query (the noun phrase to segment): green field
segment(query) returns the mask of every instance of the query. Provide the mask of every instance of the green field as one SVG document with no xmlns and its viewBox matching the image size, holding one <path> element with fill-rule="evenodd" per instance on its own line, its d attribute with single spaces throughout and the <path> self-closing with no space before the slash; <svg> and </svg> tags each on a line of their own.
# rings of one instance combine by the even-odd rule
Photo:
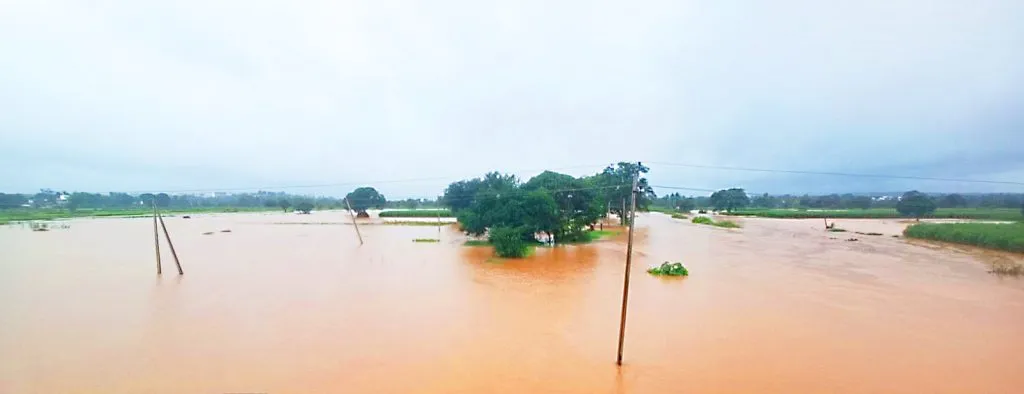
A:
<svg viewBox="0 0 1024 394">
<path fill-rule="evenodd" d="M 448 209 L 436 209 L 428 210 L 424 209 L 422 210 L 393 210 L 380 212 L 379 217 L 383 218 L 406 217 L 420 218 L 429 217 L 455 217 Z"/>
<path fill-rule="evenodd" d="M 0 211 L 0 224 L 18 221 L 30 221 L 62 219 L 84 217 L 127 217 L 152 215 L 152 209 L 79 209 L 73 212 L 62 209 L 9 209 Z M 233 207 L 195 207 L 197 208 L 180 209 L 180 208 L 161 210 L 162 214 L 214 213 L 245 212 L 276 211 L 280 208 L 252 207 L 241 208 Z"/>
<path fill-rule="evenodd" d="M 747 209 L 739 210 L 726 214 L 741 216 L 752 216 L 772 218 L 903 218 L 895 209 L 880 208 L 839 210 L 807 210 L 785 209 Z M 1005 208 L 940 208 L 931 215 L 925 216 L 925 218 L 943 218 L 1012 221 L 1024 221 L 1024 217 L 1019 209 Z"/>
<path fill-rule="evenodd" d="M 993 223 L 922 223 L 907 227 L 904 231 L 904 235 L 908 237 L 933 240 L 977 246 L 1014 252 L 1024 252 L 1024 223 L 1003 224 Z"/>
</svg>

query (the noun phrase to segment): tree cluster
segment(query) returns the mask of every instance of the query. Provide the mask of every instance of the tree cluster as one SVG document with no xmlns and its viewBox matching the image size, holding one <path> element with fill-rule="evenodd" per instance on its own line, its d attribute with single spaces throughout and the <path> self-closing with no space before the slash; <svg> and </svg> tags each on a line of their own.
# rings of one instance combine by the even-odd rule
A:
<svg viewBox="0 0 1024 394">
<path fill-rule="evenodd" d="M 586 238 L 586 232 L 610 210 L 624 219 L 628 216 L 628 205 L 633 175 L 646 173 L 649 169 L 636 163 L 617 163 L 592 176 L 577 177 L 549 171 L 544 172 L 523 183 L 513 175 L 491 172 L 482 177 L 452 183 L 445 190 L 440 202 L 454 212 L 464 232 L 473 235 L 488 234 L 492 243 L 508 243 L 514 238 L 528 243 L 536 241 L 536 234 L 542 234 L 558 243 L 581 241 Z M 638 180 L 638 208 L 644 208 L 656 197 L 645 179 Z M 505 257 L 516 257 L 516 247 L 500 247 L 496 244 L 498 254 Z"/>
</svg>

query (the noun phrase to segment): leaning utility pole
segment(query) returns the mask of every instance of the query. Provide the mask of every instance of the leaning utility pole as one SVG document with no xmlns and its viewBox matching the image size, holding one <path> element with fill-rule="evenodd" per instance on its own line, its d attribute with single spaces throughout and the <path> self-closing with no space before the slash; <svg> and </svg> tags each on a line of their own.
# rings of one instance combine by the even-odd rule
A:
<svg viewBox="0 0 1024 394">
<path fill-rule="evenodd" d="M 358 238 L 361 245 L 363 244 L 363 239 L 362 239 L 360 231 L 356 222 L 356 218 L 354 212 L 353 212 L 348 198 L 346 197 L 345 199 L 346 205 L 348 209 Z"/>
<path fill-rule="evenodd" d="M 176 265 L 179 275 L 183 275 L 183 271 L 179 260 L 177 255 L 165 224 L 161 214 L 158 211 L 157 215 L 161 227 L 162 227 L 166 240 L 168 244 Z"/>
<path fill-rule="evenodd" d="M 618 343 L 617 364 L 621 366 L 623 353 L 624 335 L 625 330 L 627 309 L 631 262 L 632 250 L 634 235 L 635 219 L 635 215 L 639 170 L 634 174 L 631 192 L 631 207 L 629 221 L 629 230 L 626 259 L 622 303 Z"/>
</svg>

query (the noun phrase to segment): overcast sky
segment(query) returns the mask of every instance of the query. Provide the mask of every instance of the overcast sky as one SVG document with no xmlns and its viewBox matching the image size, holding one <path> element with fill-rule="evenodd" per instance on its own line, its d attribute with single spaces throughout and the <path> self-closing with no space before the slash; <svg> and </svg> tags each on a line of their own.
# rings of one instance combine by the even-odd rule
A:
<svg viewBox="0 0 1024 394">
<path fill-rule="evenodd" d="M 93 191 L 164 191 L 355 183 L 372 184 L 389 197 L 435 197 L 448 182 L 496 169 L 529 176 L 547 167 L 575 175 L 595 172 L 608 162 L 630 161 L 1024 181 L 1024 2 L 1019 0 L 919 1 L 486 1 L 86 1 L 0 0 L 0 191 L 31 192 L 41 188 Z M 1024 192 L 1021 186 L 722 171 L 651 164 L 651 184 L 715 189 L 737 185 L 756 192 L 981 191 Z M 289 191 L 344 195 L 350 185 Z M 415 182 L 381 182 L 426 178 Z"/>
</svg>

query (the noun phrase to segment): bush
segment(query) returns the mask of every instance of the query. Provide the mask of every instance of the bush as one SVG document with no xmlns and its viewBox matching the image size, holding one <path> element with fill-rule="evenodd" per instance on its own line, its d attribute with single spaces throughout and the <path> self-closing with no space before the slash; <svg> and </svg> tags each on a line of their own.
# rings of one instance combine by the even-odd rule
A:
<svg viewBox="0 0 1024 394">
<path fill-rule="evenodd" d="M 498 256 L 508 258 L 518 258 L 525 257 L 529 251 L 529 245 L 524 239 L 523 231 L 517 228 L 503 227 L 495 227 L 490 229 L 489 234 L 489 242 L 493 245 Z"/>
<path fill-rule="evenodd" d="M 699 217 L 694 217 L 691 221 L 692 223 L 699 224 L 713 224 L 714 222 L 711 218 L 704 216 L 697 216 Z"/>
<path fill-rule="evenodd" d="M 679 276 L 688 276 L 688 270 L 682 264 L 678 262 L 674 263 L 670 263 L 666 261 L 659 266 L 650 267 L 647 272 L 654 275 Z"/>
</svg>

